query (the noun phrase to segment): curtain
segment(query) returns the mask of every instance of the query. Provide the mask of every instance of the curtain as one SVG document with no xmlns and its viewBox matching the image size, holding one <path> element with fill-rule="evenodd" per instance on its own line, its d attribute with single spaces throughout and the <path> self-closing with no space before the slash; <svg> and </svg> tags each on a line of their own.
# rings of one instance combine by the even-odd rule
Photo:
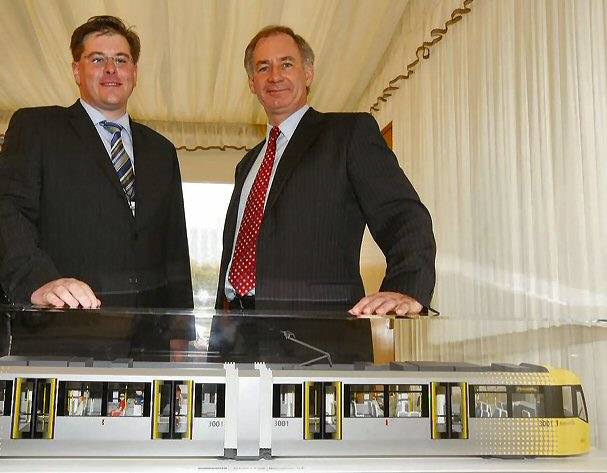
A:
<svg viewBox="0 0 607 473">
<path fill-rule="evenodd" d="M 398 82 L 399 87 L 385 103 L 380 100 L 376 117 L 382 126 L 393 121 L 395 152 L 432 214 L 438 249 L 437 266 L 438 276 L 434 304 L 445 313 L 453 315 L 471 313 L 503 317 L 556 316 L 583 320 L 607 314 L 607 53 L 606 43 L 607 3 L 602 0 L 482 0 L 471 3 L 471 12 L 450 28 L 441 41 L 431 48 L 430 58 L 420 61 L 411 78 Z M 368 110 L 389 81 L 410 64 L 422 36 L 428 41 L 430 29 L 443 25 L 456 2 L 435 2 L 432 9 L 414 25 L 405 17 L 395 41 L 402 44 L 397 55 L 388 56 L 360 102 L 361 110 Z M 428 9 L 427 1 L 411 1 L 409 13 Z"/>
<path fill-rule="evenodd" d="M 436 291 L 433 304 L 447 316 L 447 320 L 398 321 L 395 326 L 395 357 L 400 360 L 417 359 L 487 363 L 503 361 L 540 363 L 572 369 L 582 379 L 591 418 L 593 445 L 604 448 L 607 443 L 607 414 L 601 401 L 607 385 L 607 325 L 594 319 L 607 318 L 607 4 L 602 0 L 475 0 L 461 20 L 448 28 L 442 40 L 430 48 L 430 58 L 420 60 L 409 79 L 398 81 L 385 102 L 377 99 L 393 78 L 406 71 L 422 41 L 431 41 L 430 30 L 444 25 L 454 8 L 462 7 L 462 2 L 433 2 L 430 9 L 424 0 L 411 0 L 390 51 L 358 104 L 365 111 L 378 102 L 376 117 L 381 127 L 392 121 L 395 153 L 432 214 L 438 250 Z"/>
<path fill-rule="evenodd" d="M 303 2 L 284 0 L 134 0 L 124 1 L 102 0 L 0 0 L 0 44 L 8 45 L 2 49 L 2 67 L 0 71 L 0 135 L 5 132 L 10 116 L 17 108 L 55 104 L 69 106 L 79 94 L 72 73 L 69 45 L 72 30 L 94 15 L 107 14 L 119 16 L 139 34 L 142 44 L 137 86 L 129 100 L 129 114 L 137 120 L 145 122 L 167 135 L 177 147 L 242 146 L 251 147 L 261 140 L 265 129 L 259 135 L 257 125 L 266 126 L 265 112 L 249 89 L 247 77 L 243 64 L 244 50 L 251 38 L 263 27 L 274 24 L 287 24 L 309 41 L 316 54 L 316 75 L 311 91 L 311 104 L 322 111 L 355 110 L 362 91 L 368 83 L 388 44 L 407 4 L 406 0 L 307 0 Z"/>
</svg>

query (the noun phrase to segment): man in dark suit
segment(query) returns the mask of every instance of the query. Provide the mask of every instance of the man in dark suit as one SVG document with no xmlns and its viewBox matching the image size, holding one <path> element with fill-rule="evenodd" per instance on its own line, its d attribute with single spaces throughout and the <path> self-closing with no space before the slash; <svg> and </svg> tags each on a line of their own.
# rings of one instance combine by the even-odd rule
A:
<svg viewBox="0 0 607 473">
<path fill-rule="evenodd" d="M 357 316 L 393 313 L 401 315 L 418 313 L 429 306 L 435 282 L 435 246 L 430 215 L 385 143 L 373 118 L 370 114 L 336 113 L 319 113 L 307 105 L 307 97 L 314 75 L 314 54 L 305 40 L 286 27 L 275 26 L 262 29 L 248 45 L 245 54 L 245 63 L 251 91 L 257 96 L 268 116 L 268 132 L 265 140 L 248 153 L 236 168 L 234 192 L 228 209 L 224 231 L 223 251 L 216 307 L 268 309 L 350 309 L 350 313 Z M 360 247 L 365 223 L 386 256 L 387 270 L 379 292 L 365 297 L 359 266 Z"/>
<path fill-rule="evenodd" d="M 70 45 L 73 58 L 73 74 L 80 91 L 80 99 L 68 108 L 53 106 L 18 110 L 12 117 L 0 157 L 0 282 L 10 301 L 60 307 L 95 308 L 101 306 L 148 307 L 193 307 L 192 292 L 180 173 L 174 145 L 154 131 L 131 120 L 126 112 L 127 102 L 136 84 L 140 43 L 137 34 L 115 17 L 98 15 L 74 30 Z"/>
</svg>

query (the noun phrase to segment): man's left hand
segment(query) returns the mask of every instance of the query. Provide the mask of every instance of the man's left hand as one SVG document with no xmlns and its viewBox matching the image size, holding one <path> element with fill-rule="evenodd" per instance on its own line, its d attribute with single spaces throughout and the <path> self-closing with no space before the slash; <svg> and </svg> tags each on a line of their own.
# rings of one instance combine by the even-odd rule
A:
<svg viewBox="0 0 607 473">
<path fill-rule="evenodd" d="M 395 314 L 399 316 L 407 316 L 413 318 L 417 318 L 423 307 L 418 301 L 404 294 L 393 292 L 379 292 L 362 298 L 348 313 L 358 317 L 364 317 L 374 315 L 382 315 Z"/>
</svg>

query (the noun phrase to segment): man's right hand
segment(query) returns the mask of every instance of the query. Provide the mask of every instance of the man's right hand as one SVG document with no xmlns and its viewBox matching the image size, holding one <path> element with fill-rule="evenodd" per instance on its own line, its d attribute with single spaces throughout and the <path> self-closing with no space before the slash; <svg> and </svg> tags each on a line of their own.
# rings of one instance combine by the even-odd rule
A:
<svg viewBox="0 0 607 473">
<path fill-rule="evenodd" d="M 62 278 L 51 281 L 34 291 L 31 296 L 31 303 L 36 305 L 49 306 L 60 308 L 66 305 L 71 308 L 81 307 L 85 309 L 95 309 L 100 307 L 101 303 L 87 284 L 79 280 L 72 278 Z"/>
</svg>

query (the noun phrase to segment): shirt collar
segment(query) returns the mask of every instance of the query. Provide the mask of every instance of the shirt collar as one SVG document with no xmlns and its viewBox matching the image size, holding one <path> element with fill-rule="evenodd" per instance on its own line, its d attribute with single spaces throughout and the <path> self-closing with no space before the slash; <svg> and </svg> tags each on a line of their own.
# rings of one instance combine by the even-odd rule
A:
<svg viewBox="0 0 607 473">
<path fill-rule="evenodd" d="M 307 111 L 310 107 L 307 103 L 305 105 L 292 114 L 285 120 L 279 125 L 282 134 L 286 137 L 287 141 L 289 141 L 294 133 L 299 123 L 303 116 Z M 267 128 L 266 136 L 266 140 L 268 139 L 270 131 L 274 126 L 268 123 Z"/>
<path fill-rule="evenodd" d="M 97 126 L 99 125 L 101 121 L 107 120 L 120 125 L 125 129 L 127 133 L 131 136 L 130 121 L 128 114 L 126 112 L 124 115 L 117 119 L 108 120 L 103 114 L 103 113 L 85 101 L 80 97 L 80 102 L 91 119 L 94 125 Z"/>
</svg>

